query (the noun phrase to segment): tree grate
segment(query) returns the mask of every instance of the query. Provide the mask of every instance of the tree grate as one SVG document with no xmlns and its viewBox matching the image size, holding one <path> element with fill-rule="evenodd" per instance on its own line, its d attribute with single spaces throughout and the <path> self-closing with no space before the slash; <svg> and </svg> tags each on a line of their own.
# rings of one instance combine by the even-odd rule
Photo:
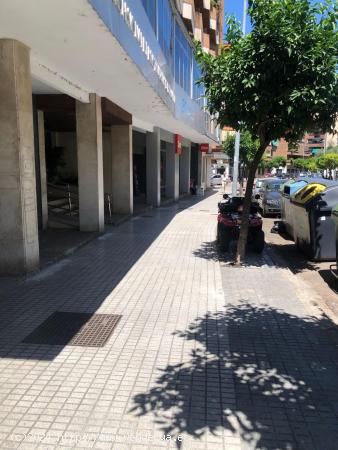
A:
<svg viewBox="0 0 338 450">
<path fill-rule="evenodd" d="M 103 347 L 107 342 L 122 316 L 120 315 L 98 314 L 56 311 L 51 315 L 21 342 L 29 344 L 72 346 L 95 347 Z"/>
</svg>

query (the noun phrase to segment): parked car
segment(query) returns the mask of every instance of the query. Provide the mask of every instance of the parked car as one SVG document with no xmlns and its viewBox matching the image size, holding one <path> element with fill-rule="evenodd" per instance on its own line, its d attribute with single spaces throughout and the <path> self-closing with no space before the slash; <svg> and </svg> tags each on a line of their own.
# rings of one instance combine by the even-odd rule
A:
<svg viewBox="0 0 338 450">
<path fill-rule="evenodd" d="M 283 180 L 276 178 L 273 179 L 265 180 L 262 187 L 262 191 L 257 195 L 257 199 L 262 212 L 263 217 L 269 215 L 280 215 L 281 211 L 281 193 L 280 189 L 284 182 Z"/>
<path fill-rule="evenodd" d="M 212 176 L 210 182 L 211 186 L 221 185 L 222 183 L 222 176 L 219 174 L 217 174 Z"/>
<path fill-rule="evenodd" d="M 252 201 L 257 201 L 256 199 L 256 195 L 259 194 L 264 191 L 264 183 L 269 180 L 272 180 L 276 179 L 272 177 L 270 178 L 260 178 L 256 179 L 254 185 L 252 195 Z"/>
</svg>

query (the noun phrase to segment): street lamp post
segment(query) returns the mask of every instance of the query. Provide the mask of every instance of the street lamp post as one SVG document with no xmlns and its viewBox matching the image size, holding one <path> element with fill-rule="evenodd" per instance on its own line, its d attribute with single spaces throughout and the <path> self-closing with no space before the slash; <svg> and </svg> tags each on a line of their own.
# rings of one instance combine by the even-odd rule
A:
<svg viewBox="0 0 338 450">
<path fill-rule="evenodd" d="M 236 133 L 235 145 L 234 156 L 233 173 L 232 192 L 232 196 L 236 196 L 237 194 L 238 177 L 239 167 L 239 160 L 240 138 L 240 133 L 238 130 Z M 247 0 L 243 0 L 243 9 L 242 30 L 243 34 L 247 33 L 246 32 L 247 9 Z"/>
</svg>

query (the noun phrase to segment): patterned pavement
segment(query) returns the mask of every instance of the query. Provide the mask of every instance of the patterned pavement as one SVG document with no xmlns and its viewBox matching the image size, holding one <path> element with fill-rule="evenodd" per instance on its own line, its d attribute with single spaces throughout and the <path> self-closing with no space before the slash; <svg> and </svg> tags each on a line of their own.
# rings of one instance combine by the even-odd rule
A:
<svg viewBox="0 0 338 450">
<path fill-rule="evenodd" d="M 338 449 L 338 337 L 335 324 L 311 305 L 311 293 L 287 269 L 276 266 L 273 256 L 268 252 L 261 257 L 251 256 L 246 268 L 230 268 L 214 247 L 217 202 L 221 195 L 217 193 L 200 201 L 183 200 L 178 204 L 151 211 L 116 228 L 82 248 L 73 255 L 22 282 L 0 291 L 0 448 L 41 449 L 80 449 L 84 448 L 130 450 L 173 448 L 197 450 L 282 449 Z M 108 343 L 102 348 L 21 343 L 26 337 L 55 311 L 122 315 Z"/>
</svg>

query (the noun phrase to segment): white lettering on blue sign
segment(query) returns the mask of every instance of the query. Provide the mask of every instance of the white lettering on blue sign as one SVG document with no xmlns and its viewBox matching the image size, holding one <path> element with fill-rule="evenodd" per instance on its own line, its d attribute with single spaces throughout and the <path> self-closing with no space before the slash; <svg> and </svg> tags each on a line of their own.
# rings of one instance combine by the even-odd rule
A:
<svg viewBox="0 0 338 450">
<path fill-rule="evenodd" d="M 112 0 L 112 3 L 118 8 L 119 12 L 123 17 L 126 24 L 133 34 L 141 49 L 144 54 L 163 85 L 165 90 L 169 95 L 171 99 L 175 102 L 176 100 L 175 94 L 158 62 L 155 57 L 139 26 L 136 21 L 126 1 L 124 0 Z"/>
</svg>

